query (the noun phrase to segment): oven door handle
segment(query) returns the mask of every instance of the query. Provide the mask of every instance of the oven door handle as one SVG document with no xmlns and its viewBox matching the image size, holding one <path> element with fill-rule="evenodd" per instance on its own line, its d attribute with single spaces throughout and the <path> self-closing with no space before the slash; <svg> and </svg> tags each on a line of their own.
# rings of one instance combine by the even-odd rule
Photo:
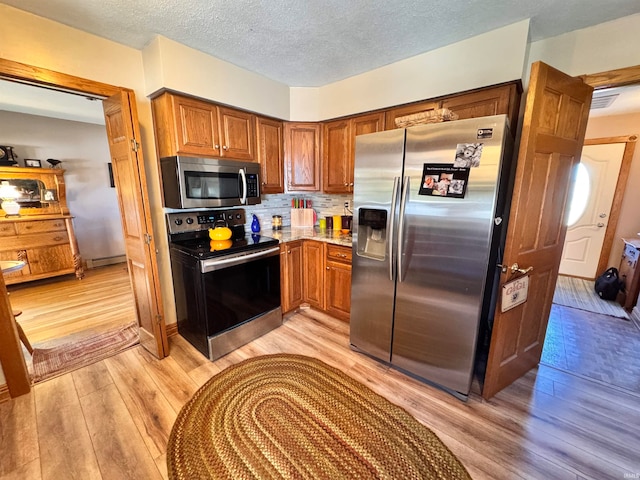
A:
<svg viewBox="0 0 640 480">
<path fill-rule="evenodd" d="M 246 202 L 247 196 L 247 183 L 246 176 L 245 172 L 243 168 L 239 168 L 239 173 L 242 183 L 242 194 L 240 200 L 240 202 L 243 206 Z"/>
<path fill-rule="evenodd" d="M 201 272 L 205 273 L 246 263 L 260 258 L 278 255 L 280 251 L 280 247 L 278 245 L 277 247 L 261 250 L 258 252 L 250 253 L 242 255 L 236 255 L 222 259 L 210 259 L 201 261 Z"/>
</svg>

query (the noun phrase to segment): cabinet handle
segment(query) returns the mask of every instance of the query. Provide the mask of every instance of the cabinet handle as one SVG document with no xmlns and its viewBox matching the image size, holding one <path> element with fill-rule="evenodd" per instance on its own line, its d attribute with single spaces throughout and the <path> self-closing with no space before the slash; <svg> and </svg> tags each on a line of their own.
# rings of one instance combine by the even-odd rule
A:
<svg viewBox="0 0 640 480">
<path fill-rule="evenodd" d="M 350 186 L 354 186 L 354 183 L 352 182 L 351 181 Z"/>
<path fill-rule="evenodd" d="M 327 265 L 326 270 L 330 270 L 330 267 L 328 266 Z"/>
<path fill-rule="evenodd" d="M 286 253 L 291 254 L 291 250 L 287 250 L 289 251 Z"/>
<path fill-rule="evenodd" d="M 225 145 L 221 148 L 224 148 L 222 149 L 226 151 L 230 148 L 229 147 Z"/>
<path fill-rule="evenodd" d="M 348 186 L 348 183 L 344 183 L 344 186 Z"/>
<path fill-rule="evenodd" d="M 220 145 L 216 144 L 215 143 L 214 148 L 219 150 L 220 149 Z"/>
<path fill-rule="evenodd" d="M 59 241 L 63 240 L 63 237 L 57 236 L 52 239 L 55 241 Z"/>
</svg>

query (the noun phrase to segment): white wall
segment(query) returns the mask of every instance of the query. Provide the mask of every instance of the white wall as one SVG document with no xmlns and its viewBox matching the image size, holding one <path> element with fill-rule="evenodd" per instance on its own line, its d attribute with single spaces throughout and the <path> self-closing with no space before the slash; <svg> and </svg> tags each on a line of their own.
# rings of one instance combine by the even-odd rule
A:
<svg viewBox="0 0 640 480">
<path fill-rule="evenodd" d="M 0 127 L 3 142 L 12 146 L 19 157 L 20 166 L 24 166 L 24 158 L 33 158 L 41 160 L 43 167 L 49 167 L 45 160 L 49 158 L 60 159 L 65 172 L 65 179 L 68 207 L 74 218 L 74 228 L 83 260 L 96 259 L 124 255 L 125 250 L 121 223 L 115 188 L 110 188 L 107 164 L 110 158 L 104 125 L 91 124 L 4 111 L 0 111 Z"/>
<path fill-rule="evenodd" d="M 617 228 L 615 233 L 614 242 L 609 259 L 608 266 L 618 266 L 623 249 L 622 238 L 637 238 L 640 231 L 640 216 L 637 211 L 640 204 L 640 145 L 636 145 L 635 150 L 622 204 Z M 635 135 L 640 135 L 640 113 L 605 117 L 590 118 L 588 123 L 586 135 L 586 139 Z"/>
<path fill-rule="evenodd" d="M 175 322 L 175 307 L 171 282 L 171 273 L 162 202 L 150 104 L 146 96 L 142 52 L 122 45 L 66 26 L 5 5 L 0 3 L 0 17 L 6 25 L 15 27 L 0 29 L 0 57 L 109 84 L 130 88 L 134 91 L 142 139 L 142 150 L 145 160 L 148 189 L 158 256 L 158 260 L 165 314 L 168 323 Z"/>
<path fill-rule="evenodd" d="M 540 60 L 564 72 L 574 76 L 611 70 L 640 64 L 640 13 L 591 27 L 531 43 L 527 66 L 536 61 Z"/>
<path fill-rule="evenodd" d="M 150 95 L 162 88 L 172 89 L 221 103 L 283 119 L 289 119 L 289 90 L 288 86 L 193 49 L 158 35 L 143 51 L 145 71 L 146 94 Z"/>
<path fill-rule="evenodd" d="M 291 88 L 291 118 L 297 120 L 317 121 L 435 97 L 488 85 L 496 84 L 521 78 L 526 55 L 529 20 L 520 22 L 444 47 L 315 89 Z M 314 111 L 307 107 L 317 105 L 318 109 Z"/>
</svg>

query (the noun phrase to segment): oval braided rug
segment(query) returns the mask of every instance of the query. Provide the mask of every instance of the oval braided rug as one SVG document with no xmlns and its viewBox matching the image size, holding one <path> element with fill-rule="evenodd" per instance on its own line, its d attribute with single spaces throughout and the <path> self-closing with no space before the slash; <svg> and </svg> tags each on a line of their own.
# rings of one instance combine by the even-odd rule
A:
<svg viewBox="0 0 640 480">
<path fill-rule="evenodd" d="M 316 359 L 298 355 L 278 354 L 253 358 L 230 367 L 210 379 L 181 410 L 171 432 L 167 452 L 169 478 L 182 480 L 207 479 L 290 478 L 323 479 L 385 478 L 390 479 L 471 479 L 464 467 L 434 433 L 417 421 L 404 410 L 338 370 Z"/>
</svg>

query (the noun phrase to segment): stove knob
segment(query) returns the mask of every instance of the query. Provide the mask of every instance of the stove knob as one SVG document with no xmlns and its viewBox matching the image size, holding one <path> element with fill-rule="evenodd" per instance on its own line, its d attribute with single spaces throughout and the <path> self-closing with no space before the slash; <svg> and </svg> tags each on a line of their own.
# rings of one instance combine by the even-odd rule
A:
<svg viewBox="0 0 640 480">
<path fill-rule="evenodd" d="M 190 217 L 189 216 L 186 220 L 186 223 L 190 225 L 193 224 L 193 219 Z"/>
<path fill-rule="evenodd" d="M 180 225 L 183 223 L 183 220 L 179 218 L 177 218 L 174 223 L 179 226 Z"/>
</svg>

